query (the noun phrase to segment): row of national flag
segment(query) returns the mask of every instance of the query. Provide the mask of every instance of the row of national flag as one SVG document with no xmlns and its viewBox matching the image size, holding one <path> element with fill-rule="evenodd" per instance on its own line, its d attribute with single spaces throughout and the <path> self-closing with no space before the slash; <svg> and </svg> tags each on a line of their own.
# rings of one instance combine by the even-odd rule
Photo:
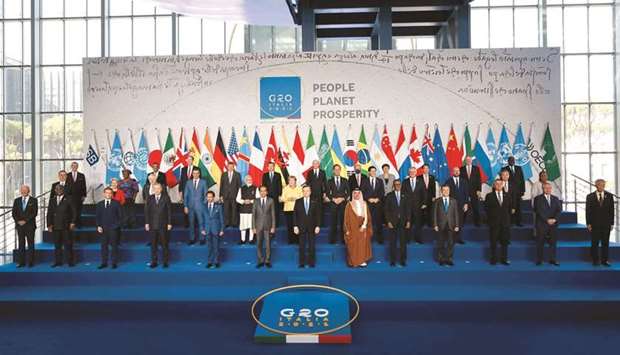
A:
<svg viewBox="0 0 620 355">
<path fill-rule="evenodd" d="M 209 130 L 200 131 L 195 128 L 189 133 L 182 129 L 176 141 L 171 128 L 166 132 L 163 146 L 160 140 L 160 132 L 156 129 L 157 146 L 149 144 L 145 130 L 141 130 L 137 146 L 132 132 L 123 144 L 120 131 L 106 132 L 108 149 L 101 149 L 94 131 L 85 158 L 91 179 L 95 185 L 107 184 L 113 178 L 120 178 L 122 169 L 130 169 L 140 184 L 144 183 L 154 164 L 159 164 L 159 170 L 166 174 L 168 187 L 174 187 L 179 183 L 182 169 L 190 164 L 198 168 L 210 187 L 218 182 L 227 165 L 233 163 L 242 176 L 251 175 L 255 185 L 260 185 L 263 172 L 267 170 L 270 163 L 274 163 L 276 171 L 281 172 L 284 184 L 291 175 L 296 176 L 299 184 L 303 184 L 305 172 L 311 168 L 313 161 L 318 160 L 330 179 L 333 173 L 331 167 L 335 164 L 342 165 L 341 176 L 346 177 L 358 162 L 365 175 L 370 166 L 376 166 L 380 172 L 383 165 L 388 165 L 391 172 L 405 178 L 412 167 L 420 175 L 425 164 L 429 166 L 430 173 L 443 182 L 451 175 L 452 167 L 460 167 L 468 155 L 481 169 L 483 181 L 490 184 L 511 155 L 515 158 L 516 164 L 522 167 L 525 179 L 535 180 L 539 165 L 532 163 L 530 150 L 538 150 L 550 181 L 556 180 L 560 175 L 558 160 L 548 124 L 542 142 L 538 145 L 531 141 L 531 129 L 526 141 L 521 124 L 518 124 L 511 143 L 506 125 L 502 126 L 497 142 L 490 125 L 483 140 L 480 126 L 475 138 L 466 124 L 462 137 L 456 137 L 454 127 L 450 127 L 445 147 L 437 124 L 433 129 L 427 124 L 419 133 L 415 124 L 408 129 L 401 125 L 393 142 L 386 126 L 375 125 L 373 134 L 367 139 L 365 127 L 361 126 L 359 134 L 355 134 L 351 125 L 346 129 L 342 146 L 338 130 L 334 127 L 330 139 L 325 125 L 317 141 L 311 126 L 303 139 L 298 126 L 294 130 L 294 138 L 290 146 L 285 127 L 271 127 L 268 139 L 263 141 L 257 129 L 251 137 L 244 126 L 240 135 L 232 128 L 227 146 L 220 128 L 217 133 L 214 145 L 211 141 Z M 191 137 L 187 142 L 186 134 Z"/>
</svg>

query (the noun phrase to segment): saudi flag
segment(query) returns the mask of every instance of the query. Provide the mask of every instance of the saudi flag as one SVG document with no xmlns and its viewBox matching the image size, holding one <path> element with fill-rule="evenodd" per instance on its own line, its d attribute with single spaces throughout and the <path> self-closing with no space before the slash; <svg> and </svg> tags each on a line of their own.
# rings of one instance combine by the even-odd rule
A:
<svg viewBox="0 0 620 355">
<path fill-rule="evenodd" d="M 309 127 L 309 129 L 305 147 L 305 156 L 303 168 L 304 169 L 304 173 L 308 171 L 312 166 L 312 162 L 315 160 L 319 160 L 319 157 L 312 130 L 312 127 Z"/>
<path fill-rule="evenodd" d="M 368 149 L 364 126 L 362 125 L 359 137 L 357 144 L 357 160 L 360 164 L 362 169 L 362 174 L 367 175 L 368 173 L 368 168 L 372 165 L 372 161 L 369 149 Z"/>
<path fill-rule="evenodd" d="M 542 153 L 545 165 L 545 169 L 549 181 L 553 181 L 560 177 L 560 169 L 552 137 L 550 131 L 548 124 L 547 126 L 541 147 L 541 153 Z"/>
<path fill-rule="evenodd" d="M 468 125 L 466 125 L 465 130 L 463 137 L 461 149 L 461 151 L 463 155 L 463 164 L 465 164 L 465 160 L 467 156 L 472 157 L 474 156 L 474 149 L 472 146 L 471 135 L 469 130 Z"/>
<path fill-rule="evenodd" d="M 324 125 L 319 148 L 318 155 L 320 159 L 321 167 L 325 170 L 326 178 L 329 179 L 332 177 L 332 170 L 333 162 L 332 158 L 326 130 Z"/>
</svg>

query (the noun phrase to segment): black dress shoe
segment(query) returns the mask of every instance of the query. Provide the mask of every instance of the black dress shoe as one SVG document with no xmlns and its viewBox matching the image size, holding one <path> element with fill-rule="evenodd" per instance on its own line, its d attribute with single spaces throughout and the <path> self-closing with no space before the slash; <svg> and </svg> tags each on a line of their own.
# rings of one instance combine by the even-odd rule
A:
<svg viewBox="0 0 620 355">
<path fill-rule="evenodd" d="M 117 264 L 112 264 L 112 269 L 116 269 L 118 267 Z"/>
<path fill-rule="evenodd" d="M 98 269 L 102 269 L 107 268 L 107 264 L 102 264 L 98 266 Z"/>
<path fill-rule="evenodd" d="M 29 263 L 28 266 L 28 268 L 30 268 L 34 267 L 34 263 Z"/>
<path fill-rule="evenodd" d="M 383 241 L 379 241 L 378 244 L 382 245 L 385 243 Z"/>
<path fill-rule="evenodd" d="M 220 263 L 216 263 L 215 266 L 215 268 L 220 268 Z"/>
<path fill-rule="evenodd" d="M 311 268 L 315 268 L 315 264 L 310 264 L 309 267 Z"/>
<path fill-rule="evenodd" d="M 407 263 L 406 262 L 402 262 L 399 264 L 403 267 L 406 267 L 407 265 Z"/>
<path fill-rule="evenodd" d="M 255 245 L 256 244 L 256 240 L 252 240 L 251 242 L 250 240 L 250 244 Z"/>
<path fill-rule="evenodd" d="M 169 266 L 169 264 L 168 263 L 164 263 L 163 266 L 163 268 L 168 268 Z"/>
<path fill-rule="evenodd" d="M 75 263 L 69 263 L 68 266 L 71 267 L 75 267 Z"/>
<path fill-rule="evenodd" d="M 305 265 L 301 264 L 297 266 L 299 267 L 297 268 L 301 268 L 301 269 L 305 268 Z"/>
<path fill-rule="evenodd" d="M 553 260 L 549 262 L 551 265 L 558 266 L 560 265 L 557 261 Z"/>
<path fill-rule="evenodd" d="M 441 260 L 440 262 L 439 260 L 439 265 L 441 266 L 445 266 L 443 265 L 445 264 L 443 260 Z"/>
<path fill-rule="evenodd" d="M 602 262 L 602 265 L 606 267 L 610 267 L 612 266 L 610 262 L 606 261 Z"/>
<path fill-rule="evenodd" d="M 264 263 L 257 263 L 256 268 L 258 269 L 263 267 L 264 265 Z"/>
<path fill-rule="evenodd" d="M 601 265 L 600 262 L 596 261 L 593 261 L 592 264 L 594 266 L 600 266 Z"/>
<path fill-rule="evenodd" d="M 189 242 L 186 244 L 191 245 L 195 244 L 195 241 L 193 240 L 189 240 L 191 241 L 187 241 Z"/>
<path fill-rule="evenodd" d="M 206 265 L 207 270 L 208 269 L 212 267 L 212 264 L 210 263 Z"/>
<path fill-rule="evenodd" d="M 425 243 L 424 242 L 420 240 L 417 240 L 416 243 L 421 245 Z"/>
<path fill-rule="evenodd" d="M 455 266 L 454 265 L 453 261 L 447 261 L 446 260 L 445 265 L 451 266 Z"/>
<path fill-rule="evenodd" d="M 537 266 L 541 266 L 542 265 L 542 261 L 538 261 L 534 264 Z"/>
<path fill-rule="evenodd" d="M 155 262 L 156 263 L 153 262 L 149 263 L 149 268 L 155 268 L 159 265 Z"/>
<path fill-rule="evenodd" d="M 456 243 L 460 244 L 464 244 L 466 243 L 462 240 L 457 240 Z"/>
<path fill-rule="evenodd" d="M 390 262 L 390 266 L 393 267 L 395 266 L 395 263 L 394 262 Z"/>
<path fill-rule="evenodd" d="M 268 263 L 265 263 L 265 265 L 267 268 L 271 268 L 272 266 L 272 264 L 270 262 L 266 262 Z"/>
<path fill-rule="evenodd" d="M 507 266 L 511 264 L 512 263 L 508 260 L 504 260 L 500 263 Z"/>
<path fill-rule="evenodd" d="M 17 268 L 21 268 L 25 267 L 25 264 L 19 264 L 18 263 Z"/>
<path fill-rule="evenodd" d="M 62 263 L 55 263 L 50 266 L 53 268 L 54 268 L 62 266 Z"/>
</svg>

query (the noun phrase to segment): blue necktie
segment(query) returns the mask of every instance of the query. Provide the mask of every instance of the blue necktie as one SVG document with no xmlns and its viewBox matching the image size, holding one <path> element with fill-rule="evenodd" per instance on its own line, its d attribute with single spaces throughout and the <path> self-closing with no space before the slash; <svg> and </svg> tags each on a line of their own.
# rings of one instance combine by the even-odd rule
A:
<svg viewBox="0 0 620 355">
<path fill-rule="evenodd" d="M 304 199 L 305 211 L 307 215 L 308 213 L 309 208 L 307 199 Z"/>
<path fill-rule="evenodd" d="M 400 194 L 398 193 L 396 193 L 397 206 L 400 206 Z"/>
<path fill-rule="evenodd" d="M 27 205 L 27 201 L 24 197 L 22 200 L 22 210 L 25 211 Z"/>
<path fill-rule="evenodd" d="M 447 213 L 448 211 L 448 200 L 444 199 L 444 212 Z"/>
</svg>

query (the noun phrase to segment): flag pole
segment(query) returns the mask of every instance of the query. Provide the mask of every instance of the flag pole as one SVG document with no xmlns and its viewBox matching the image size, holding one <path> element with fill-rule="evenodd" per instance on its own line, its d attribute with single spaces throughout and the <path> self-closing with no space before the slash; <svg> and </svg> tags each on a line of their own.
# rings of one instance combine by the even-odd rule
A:
<svg viewBox="0 0 620 355">
<path fill-rule="evenodd" d="M 161 151 L 162 150 L 162 146 L 161 141 L 159 128 L 155 128 L 157 141 L 158 141 L 159 150 Z"/>
</svg>

